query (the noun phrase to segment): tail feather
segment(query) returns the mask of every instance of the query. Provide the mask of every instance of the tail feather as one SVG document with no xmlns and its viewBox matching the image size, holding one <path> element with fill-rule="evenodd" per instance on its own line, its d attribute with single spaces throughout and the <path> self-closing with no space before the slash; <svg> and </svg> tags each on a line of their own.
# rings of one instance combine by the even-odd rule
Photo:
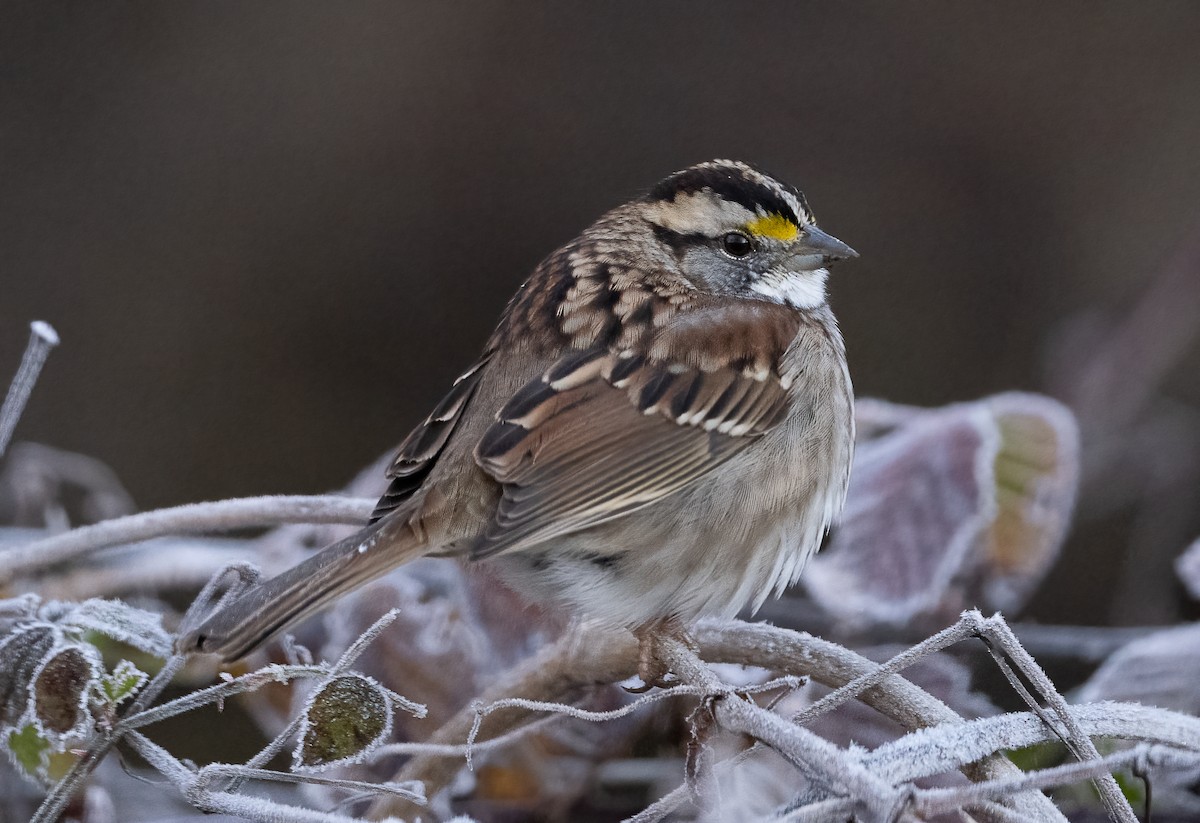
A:
<svg viewBox="0 0 1200 823">
<path fill-rule="evenodd" d="M 388 518 L 328 546 L 315 555 L 275 577 L 254 587 L 180 639 L 180 650 L 218 654 L 227 662 L 243 657 L 276 635 L 363 584 L 424 553 L 426 546 L 401 522 Z"/>
</svg>

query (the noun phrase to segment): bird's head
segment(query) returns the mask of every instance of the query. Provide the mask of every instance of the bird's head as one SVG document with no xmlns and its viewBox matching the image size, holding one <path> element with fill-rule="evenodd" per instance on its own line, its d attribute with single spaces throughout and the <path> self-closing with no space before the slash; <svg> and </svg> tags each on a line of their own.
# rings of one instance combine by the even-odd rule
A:
<svg viewBox="0 0 1200 823">
<path fill-rule="evenodd" d="M 696 288 L 714 294 L 769 301 L 811 310 L 827 302 L 825 285 L 829 264 L 858 254 L 843 242 L 819 229 L 804 196 L 796 189 L 742 162 L 718 160 L 686 168 L 667 177 L 633 206 L 678 262 L 682 275 Z"/>
</svg>

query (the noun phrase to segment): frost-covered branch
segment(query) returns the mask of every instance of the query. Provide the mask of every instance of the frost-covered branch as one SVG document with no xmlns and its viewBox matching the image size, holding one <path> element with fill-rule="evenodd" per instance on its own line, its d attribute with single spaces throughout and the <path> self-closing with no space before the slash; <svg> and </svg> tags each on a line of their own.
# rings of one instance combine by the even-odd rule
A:
<svg viewBox="0 0 1200 823">
<path fill-rule="evenodd" d="M 0 584 L 6 583 L 16 576 L 58 565 L 102 549 L 169 535 L 222 531 L 297 523 L 362 525 L 375 507 L 373 500 L 326 495 L 308 496 L 281 496 L 233 499 L 185 505 L 151 511 L 105 521 L 39 540 L 26 546 L 0 553 Z"/>
<path fill-rule="evenodd" d="M 699 624 L 695 636 L 702 658 L 709 663 L 738 663 L 766 668 L 784 674 L 807 677 L 835 688 L 865 677 L 854 688 L 861 700 L 910 729 L 965 721 L 941 701 L 906 680 L 843 647 L 805 634 L 766 625 L 736 622 Z M 486 740 L 518 730 L 536 717 L 527 702 L 558 703 L 570 700 L 583 686 L 623 681 L 634 673 L 637 666 L 637 647 L 630 635 L 582 626 L 490 687 L 477 701 L 486 706 L 519 697 L 527 701 L 498 714 L 478 739 Z M 450 783 L 463 764 L 441 755 L 459 751 L 455 746 L 470 738 L 478 720 L 478 708 L 467 707 L 435 732 L 425 743 L 445 749 L 416 755 L 399 773 L 397 780 L 422 780 L 432 795 Z M 968 764 L 966 772 L 977 779 L 1012 777 L 1020 772 L 1003 757 L 984 759 L 984 764 Z M 1029 795 L 1018 800 L 1026 814 L 1044 819 L 1061 819 L 1044 797 Z M 404 812 L 402 807 L 383 799 L 372 811 L 373 816 Z M 765 721 L 764 733 L 782 733 L 774 721 Z"/>
<path fill-rule="evenodd" d="M 49 749 L 77 755 L 66 775 L 54 782 L 30 823 L 53 823 L 115 745 L 125 739 L 200 809 L 241 814 L 272 821 L 342 821 L 350 819 L 240 795 L 236 791 L 247 780 L 301 782 L 373 795 L 388 794 L 421 804 L 425 796 L 419 783 L 370 783 L 317 776 L 332 766 L 360 761 L 389 737 L 396 709 L 424 717 L 425 707 L 350 669 L 362 653 L 398 615 L 393 609 L 375 622 L 332 664 L 272 665 L 153 706 L 187 661 L 187 655 L 171 652 L 172 638 L 163 636 L 158 616 L 115 601 L 40 604 L 37 598 L 22 598 L 1 609 L 0 649 L 5 653 L 6 669 L 0 673 L 0 732 L 11 757 L 32 775 L 47 781 L 49 773 L 38 762 Z M 258 755 L 245 764 L 214 764 L 195 771 L 140 734 L 139 729 L 271 683 L 291 683 L 305 678 L 317 681 L 304 710 Z M 164 661 L 152 679 L 127 660 L 106 674 L 98 654 L 84 639 L 91 630 L 127 642 Z M 203 615 L 222 588 L 225 572 L 216 576 L 197 597 L 181 622 L 185 627 Z M 292 773 L 267 771 L 262 767 L 293 738 L 297 739 Z M 255 577 L 247 568 L 230 569 L 245 580 Z"/>
<path fill-rule="evenodd" d="M 22 414 L 50 351 L 59 344 L 59 338 L 55 330 L 45 321 L 33 321 L 30 327 L 31 332 L 29 341 L 17 372 L 12 381 L 3 403 L 0 407 L 0 458 L 4 455 L 14 430 Z"/>
</svg>

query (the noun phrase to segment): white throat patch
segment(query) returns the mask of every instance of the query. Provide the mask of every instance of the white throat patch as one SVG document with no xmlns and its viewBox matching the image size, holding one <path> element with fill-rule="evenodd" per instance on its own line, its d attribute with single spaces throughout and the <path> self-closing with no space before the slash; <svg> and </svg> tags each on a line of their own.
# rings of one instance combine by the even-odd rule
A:
<svg viewBox="0 0 1200 823">
<path fill-rule="evenodd" d="M 824 267 L 809 271 L 790 271 L 782 269 L 773 269 L 765 273 L 751 285 L 751 290 L 774 302 L 792 306 L 798 309 L 814 309 L 827 301 L 826 283 L 829 272 Z"/>
</svg>

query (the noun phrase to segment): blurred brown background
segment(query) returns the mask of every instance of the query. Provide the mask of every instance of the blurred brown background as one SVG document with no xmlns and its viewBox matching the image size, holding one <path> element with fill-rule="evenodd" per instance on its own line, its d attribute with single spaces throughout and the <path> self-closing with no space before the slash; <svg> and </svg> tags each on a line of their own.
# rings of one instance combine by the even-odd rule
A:
<svg viewBox="0 0 1200 823">
<path fill-rule="evenodd" d="M 1016 4 L 632 3 L 516 5 L 504 3 L 5 4 L 0 12 L 0 374 L 15 369 L 32 318 L 49 320 L 63 336 L 16 436 L 94 455 L 112 466 L 143 508 L 225 496 L 330 490 L 403 437 L 480 347 L 508 296 L 538 259 L 603 212 L 681 166 L 718 156 L 751 160 L 803 188 L 825 227 L 863 255 L 835 272 L 832 288 L 859 394 L 934 405 L 1014 388 L 1047 391 L 1073 404 L 1083 417 L 1090 469 L 1073 540 L 1032 613 L 1044 619 L 1077 622 L 1170 621 L 1185 607 L 1169 563 L 1200 530 L 1200 351 L 1195 334 L 1200 304 L 1200 7 L 1188 2 Z M 1141 304 L 1140 326 L 1115 334 Z M 1120 408 L 1127 385 L 1140 400 Z"/>
</svg>

